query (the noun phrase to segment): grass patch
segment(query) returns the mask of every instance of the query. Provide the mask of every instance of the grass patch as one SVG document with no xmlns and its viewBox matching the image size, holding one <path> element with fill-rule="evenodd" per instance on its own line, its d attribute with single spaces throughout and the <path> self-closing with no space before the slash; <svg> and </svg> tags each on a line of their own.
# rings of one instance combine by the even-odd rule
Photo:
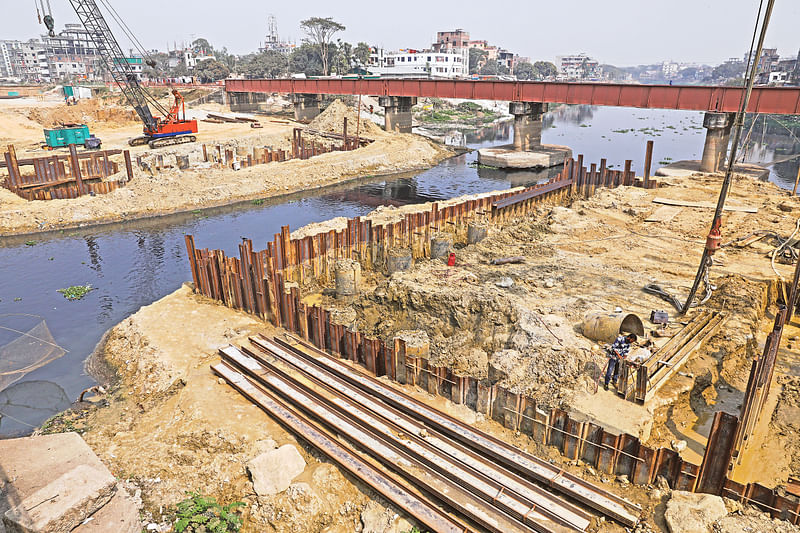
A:
<svg viewBox="0 0 800 533">
<path fill-rule="evenodd" d="M 258 206 L 263 204 L 264 203 L 264 199 L 255 199 L 251 201 L 252 205 L 254 205 Z"/>
<path fill-rule="evenodd" d="M 90 284 L 84 285 L 72 286 L 62 289 L 58 289 L 57 292 L 61 293 L 65 298 L 71 301 L 76 300 L 80 300 L 88 293 L 94 289 Z"/>
<path fill-rule="evenodd" d="M 25 244 L 27 246 L 34 246 L 39 243 L 37 242 L 39 241 L 32 240 L 28 240 L 30 241 L 26 241 Z"/>
<path fill-rule="evenodd" d="M 236 509 L 247 504 L 240 502 L 234 502 L 223 506 L 218 503 L 215 498 L 204 496 L 196 492 L 186 494 L 190 496 L 176 505 L 176 520 L 174 528 L 177 533 L 195 533 L 204 532 L 215 533 L 238 532 L 242 526 L 242 520 Z"/>
</svg>

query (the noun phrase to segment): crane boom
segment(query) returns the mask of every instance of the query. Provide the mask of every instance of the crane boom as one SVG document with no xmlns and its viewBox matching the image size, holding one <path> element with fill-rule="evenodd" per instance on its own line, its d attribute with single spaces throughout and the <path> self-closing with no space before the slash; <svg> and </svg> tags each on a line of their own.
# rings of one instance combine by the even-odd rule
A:
<svg viewBox="0 0 800 533">
<path fill-rule="evenodd" d="M 95 0 L 69 0 L 90 38 L 94 43 L 103 62 L 127 100 L 144 124 L 144 137 L 130 140 L 131 145 L 148 143 L 153 147 L 194 141 L 195 137 L 188 134 L 197 133 L 197 121 L 187 120 L 168 110 L 143 86 L 128 62 L 120 46 L 109 27 Z M 163 116 L 163 120 L 153 116 L 150 107 L 150 103 Z M 178 106 L 178 99 L 184 100 L 174 88 L 172 92 L 176 99 L 175 110 Z"/>
<path fill-rule="evenodd" d="M 157 126 L 157 120 L 153 117 L 147 101 L 152 100 L 142 86 L 126 59 L 119 44 L 115 38 L 97 5 L 95 0 L 69 0 L 97 49 L 106 67 L 130 104 L 148 129 L 155 130 Z"/>
</svg>

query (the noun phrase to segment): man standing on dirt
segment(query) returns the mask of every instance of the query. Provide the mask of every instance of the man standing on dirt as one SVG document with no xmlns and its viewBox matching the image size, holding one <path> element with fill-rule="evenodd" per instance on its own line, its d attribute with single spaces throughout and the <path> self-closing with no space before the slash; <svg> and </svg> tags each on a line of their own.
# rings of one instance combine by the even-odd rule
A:
<svg viewBox="0 0 800 533">
<path fill-rule="evenodd" d="M 637 338 L 635 334 L 631 333 L 626 336 L 621 335 L 608 347 L 607 352 L 609 360 L 604 382 L 604 389 L 608 390 L 609 381 L 614 380 L 615 388 L 620 366 L 630 350 L 632 344 L 636 342 Z"/>
</svg>

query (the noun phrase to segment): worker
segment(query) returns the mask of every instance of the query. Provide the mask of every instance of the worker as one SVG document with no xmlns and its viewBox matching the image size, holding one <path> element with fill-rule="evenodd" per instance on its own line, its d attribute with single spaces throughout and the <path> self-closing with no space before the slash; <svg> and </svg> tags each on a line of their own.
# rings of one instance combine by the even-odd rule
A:
<svg viewBox="0 0 800 533">
<path fill-rule="evenodd" d="M 636 342 L 637 338 L 635 334 L 631 333 L 626 336 L 620 335 L 607 349 L 607 355 L 609 359 L 604 382 L 604 389 L 608 390 L 609 381 L 614 380 L 615 388 L 620 366 L 629 352 L 632 344 Z"/>
</svg>

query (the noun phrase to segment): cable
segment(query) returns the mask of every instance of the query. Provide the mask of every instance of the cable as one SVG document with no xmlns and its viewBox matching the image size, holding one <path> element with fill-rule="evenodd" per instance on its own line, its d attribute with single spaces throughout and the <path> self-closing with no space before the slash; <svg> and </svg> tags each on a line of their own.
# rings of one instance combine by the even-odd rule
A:
<svg viewBox="0 0 800 533">
<path fill-rule="evenodd" d="M 29 337 L 30 337 L 43 343 L 49 344 L 64 351 L 68 353 L 70 352 L 59 345 L 37 337 L 28 333 L 11 328 L 4 326 L 0 326 L 0 329 L 3 329 Z"/>
<path fill-rule="evenodd" d="M 743 87 L 745 90 L 739 110 L 736 114 L 733 127 L 734 135 L 731 144 L 727 167 L 706 244 L 695 279 L 681 313 L 686 313 L 691 306 L 697 290 L 704 276 L 704 271 L 708 266 L 708 260 L 719 246 L 721 236 L 722 214 L 731 184 L 744 119 L 750 99 L 761 56 L 769 22 L 774 6 L 775 0 L 768 0 L 762 23 L 761 16 L 764 1 L 760 0 L 751 47 L 748 64 L 750 68 Z M 752 48 L 755 43 L 756 35 L 758 35 L 758 43 L 755 47 L 755 55 Z M 759 33 L 759 22 L 762 26 Z"/>
<path fill-rule="evenodd" d="M 150 58 L 143 46 L 130 29 L 108 0 L 98 0 L 103 4 L 120 27 L 126 35 L 131 41 L 135 48 L 136 47 L 143 57 Z"/>
<path fill-rule="evenodd" d="M 771 266 L 774 272 L 781 282 L 785 282 L 785 280 L 775 267 L 775 259 L 778 253 L 782 251 L 795 236 L 800 230 L 800 218 L 798 218 L 794 232 L 790 235 L 786 241 L 782 242 L 779 246 L 775 248 L 771 256 Z M 784 293 L 784 297 L 786 296 Z"/>
</svg>

